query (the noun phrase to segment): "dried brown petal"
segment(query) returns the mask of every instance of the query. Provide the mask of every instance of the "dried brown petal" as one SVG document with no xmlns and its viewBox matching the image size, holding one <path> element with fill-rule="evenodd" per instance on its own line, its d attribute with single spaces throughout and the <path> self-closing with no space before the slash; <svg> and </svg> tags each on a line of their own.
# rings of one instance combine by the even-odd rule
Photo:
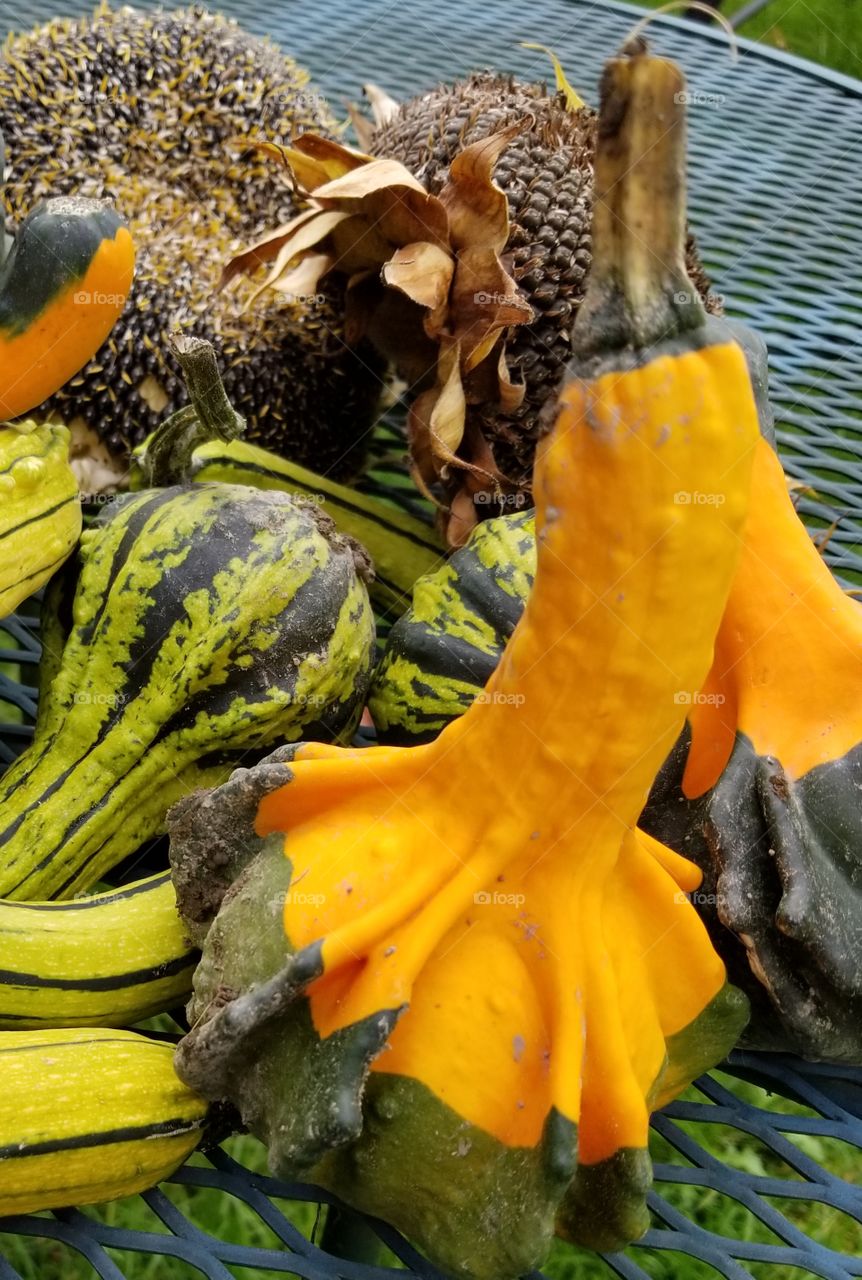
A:
<svg viewBox="0 0 862 1280">
<path fill-rule="evenodd" d="M 443 341 L 438 361 L 438 394 L 428 419 L 429 434 L 433 456 L 441 465 L 440 474 L 445 476 L 448 463 L 461 464 L 455 455 L 463 436 L 466 413 L 466 402 L 461 380 L 460 347 L 457 341 Z"/>
<path fill-rule="evenodd" d="M 251 149 L 275 161 L 288 171 L 297 185 L 307 192 L 314 192 L 316 188 L 351 171 L 355 168 L 370 162 L 370 157 L 345 147 L 340 144 L 314 134 L 301 135 L 290 147 L 272 141 L 240 139 L 233 140 L 234 144 L 245 149 Z"/>
<path fill-rule="evenodd" d="M 439 388 L 435 386 L 414 399 L 408 413 L 408 439 L 410 447 L 411 471 L 417 484 L 424 496 L 439 505 L 438 500 L 431 494 L 430 487 L 438 478 L 438 469 L 433 455 L 430 431 L 430 418 L 439 395 Z"/>
<path fill-rule="evenodd" d="M 370 270 L 356 272 L 348 278 L 345 294 L 344 317 L 344 341 L 350 346 L 356 346 L 367 333 L 368 321 L 379 300 L 381 289 L 378 272 Z"/>
<path fill-rule="evenodd" d="M 445 525 L 445 535 L 448 545 L 456 548 L 464 545 L 478 522 L 477 514 L 472 494 L 467 490 L 461 487 L 454 495 Z"/>
<path fill-rule="evenodd" d="M 503 251 L 509 236 L 508 202 L 504 192 L 493 182 L 492 173 L 502 151 L 525 128 L 525 121 L 508 127 L 489 137 L 472 144 L 459 153 L 451 163 L 448 181 L 439 196 L 448 214 L 451 245 L 456 249 L 477 245 L 487 246 L 498 253 Z"/>
<path fill-rule="evenodd" d="M 271 287 L 284 295 L 291 295 L 298 300 L 305 299 L 316 293 L 320 281 L 333 267 L 334 259 L 330 253 L 310 253 L 301 259 L 293 269 L 282 274 L 277 280 L 273 281 Z"/>
<path fill-rule="evenodd" d="M 511 326 L 530 322 L 533 318 L 533 310 L 503 267 L 495 251 L 485 247 L 477 246 L 459 252 L 450 298 L 450 327 L 454 337 L 461 343 L 463 368 L 467 373 L 488 355 L 503 330 Z"/>
<path fill-rule="evenodd" d="M 448 250 L 448 227 L 445 209 L 437 198 L 429 194 L 408 189 L 390 188 L 376 193 L 368 199 L 368 216 L 374 218 L 382 231 L 392 245 L 400 246 L 421 241 L 436 244 Z"/>
<path fill-rule="evenodd" d="M 369 312 L 366 330 L 369 339 L 377 349 L 397 364 L 398 373 L 408 384 L 413 395 L 423 391 L 436 382 L 439 351 L 438 341 L 426 334 L 423 323 L 427 311 L 398 290 L 384 287 L 378 276 L 376 281 L 378 292 Z"/>
<path fill-rule="evenodd" d="M 521 406 L 524 400 L 526 388 L 523 382 L 516 383 L 512 382 L 505 351 L 505 345 L 501 344 L 497 366 L 498 382 L 498 389 L 497 402 L 501 412 L 507 416 L 513 415 Z"/>
<path fill-rule="evenodd" d="M 349 100 L 346 104 L 348 116 L 359 144 L 364 149 L 368 148 L 372 143 L 374 136 L 376 125 L 364 115 L 356 103 Z"/>
<path fill-rule="evenodd" d="M 241 274 L 254 275 L 260 266 L 276 258 L 284 244 L 296 233 L 297 229 L 318 216 L 321 211 L 317 209 L 308 209 L 289 222 L 268 233 L 259 240 L 229 260 L 222 272 L 217 291 L 221 291 L 232 279 Z"/>
<path fill-rule="evenodd" d="M 425 317 L 424 328 L 429 337 L 436 337 L 442 329 L 447 316 L 449 291 L 454 271 L 454 263 L 450 253 L 438 246 L 427 242 L 419 242 L 399 248 L 384 266 L 382 274 L 385 283 L 402 291 L 413 301 L 429 310 L 430 314 Z"/>
<path fill-rule="evenodd" d="M 252 296 L 250 302 L 255 300 L 264 290 L 275 285 L 276 281 L 286 272 L 294 260 L 316 246 L 330 235 L 339 224 L 347 220 L 350 215 L 337 211 L 315 211 L 316 217 L 309 218 L 298 225 L 300 219 L 296 220 L 290 233 L 283 237 L 275 262 L 269 274 Z"/>
<path fill-rule="evenodd" d="M 315 193 L 320 200 L 361 200 L 370 194 L 385 188 L 400 187 L 427 194 L 421 183 L 399 162 L 387 159 L 373 160 L 335 178 Z"/>
<path fill-rule="evenodd" d="M 351 276 L 360 271 L 374 269 L 378 270 L 391 254 L 392 248 L 379 225 L 371 218 L 358 214 L 343 213 L 341 222 L 334 227 L 329 244 L 335 260 L 335 269 Z"/>
<path fill-rule="evenodd" d="M 293 148 L 306 156 L 317 160 L 327 170 L 332 180 L 343 174 L 373 162 L 372 156 L 317 134 L 305 132 L 292 142 Z"/>
</svg>

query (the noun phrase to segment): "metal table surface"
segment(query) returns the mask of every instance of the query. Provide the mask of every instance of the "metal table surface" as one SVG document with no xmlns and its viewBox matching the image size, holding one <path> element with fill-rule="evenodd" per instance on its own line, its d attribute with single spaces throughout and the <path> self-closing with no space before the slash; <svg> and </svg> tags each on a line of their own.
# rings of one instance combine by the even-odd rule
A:
<svg viewBox="0 0 862 1280">
<path fill-rule="evenodd" d="M 862 316 L 862 286 L 856 266 L 862 254 L 862 84 L 744 40 L 734 63 L 723 32 L 663 15 L 650 28 L 654 47 L 682 63 L 690 84 L 691 220 L 725 306 L 760 330 L 770 344 L 772 393 L 786 469 L 816 489 L 800 506 L 811 527 L 837 524 L 825 552 L 842 579 L 862 584 L 862 361 L 857 327 Z M 803 1234 L 794 1222 L 793 1205 L 813 1201 L 862 1224 L 862 1190 L 823 1171 L 809 1153 L 813 1138 L 862 1148 L 862 1073 L 769 1055 L 735 1054 L 723 1071 L 699 1081 L 699 1100 L 673 1103 L 654 1119 L 663 1154 L 657 1163 L 653 1226 L 639 1246 L 606 1259 L 607 1273 L 628 1277 L 827 1277 L 833 1280 L 862 1274 L 862 1246 L 846 1257 Z M 228 0 L 218 6 L 257 34 L 269 34 L 311 69 L 316 84 L 337 105 L 371 79 L 401 97 L 487 65 L 536 79 L 548 77 L 544 58 L 517 47 L 520 40 L 542 40 L 560 56 L 572 82 L 592 102 L 601 65 L 642 14 L 613 0 L 487 0 L 479 5 L 450 0 L 330 0 L 289 0 L 276 6 L 256 0 Z M 0 1234 L 47 1237 L 85 1256 L 95 1275 L 123 1280 L 111 1249 L 163 1257 L 164 1265 L 146 1275 L 231 1277 L 232 1267 L 322 1279 L 373 1280 L 405 1273 L 336 1258 L 305 1238 L 273 1200 L 330 1201 L 315 1188 L 287 1186 L 243 1169 L 219 1151 L 205 1164 L 185 1166 L 171 1183 L 214 1188 L 245 1201 L 272 1231 L 273 1247 L 251 1248 L 211 1237 L 182 1213 L 164 1189 L 143 1197 L 162 1226 L 151 1232 L 131 1232 L 78 1209 L 0 1221 Z M 704 1197 L 724 1195 L 743 1207 L 751 1224 L 734 1240 L 718 1237 L 681 1212 L 668 1187 L 702 1188 Z M 713 1155 L 697 1121 L 756 1137 L 767 1157 L 752 1172 Z M 19 30 L 55 15 L 87 12 L 91 6 L 70 0 L 0 0 L 0 27 Z M 438 1274 L 389 1228 L 377 1223 L 382 1236 L 410 1274 L 430 1278 Z M 0 655 L 33 666 L 39 647 L 27 623 L 6 623 L 20 647 Z M 32 688 L 0 677 L 0 696 L 33 711 Z M 0 1280 L 22 1275 L 7 1258 L 0 1238 Z M 769 1091 L 741 1096 L 734 1079 Z M 6 747 L 13 750 L 12 726 L 5 727 Z"/>
</svg>

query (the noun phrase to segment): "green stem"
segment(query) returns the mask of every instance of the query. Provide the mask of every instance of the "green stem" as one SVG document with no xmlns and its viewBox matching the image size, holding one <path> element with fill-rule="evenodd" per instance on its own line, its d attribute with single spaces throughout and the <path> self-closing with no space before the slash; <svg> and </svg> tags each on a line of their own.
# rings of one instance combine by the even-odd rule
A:
<svg viewBox="0 0 862 1280">
<path fill-rule="evenodd" d="M 171 347 L 181 366 L 191 403 L 166 419 L 155 431 L 140 462 L 145 486 L 158 488 L 189 481 L 194 451 L 202 444 L 212 440 L 227 442 L 242 436 L 246 426 L 245 419 L 234 410 L 226 394 L 212 345 L 204 339 L 182 335 L 172 338 Z"/>
<path fill-rule="evenodd" d="M 643 349 L 696 328 L 705 321 L 705 311 L 685 267 L 686 211 L 686 140 L 685 81 L 676 64 L 650 55 L 641 40 L 607 63 L 601 81 L 595 172 L 591 268 L 587 292 L 574 326 L 573 349 L 577 356 L 634 348 Z"/>
</svg>

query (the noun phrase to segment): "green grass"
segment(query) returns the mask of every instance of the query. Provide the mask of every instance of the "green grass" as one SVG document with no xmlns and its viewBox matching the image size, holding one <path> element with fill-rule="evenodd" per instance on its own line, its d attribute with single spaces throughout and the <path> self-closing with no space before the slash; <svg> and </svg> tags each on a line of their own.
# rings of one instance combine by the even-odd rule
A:
<svg viewBox="0 0 862 1280">
<path fill-rule="evenodd" d="M 738 34 L 749 39 L 759 41 L 858 78 L 862 78 L 862 5 L 856 0 L 772 0 L 763 11 L 740 28 Z M 738 12 L 749 0 L 727 0 L 720 11 L 730 19 Z M 645 0 L 649 7 L 657 7 L 666 0 Z"/>
<path fill-rule="evenodd" d="M 862 77 L 862 6 L 851 0 L 792 0 L 773 0 L 762 13 L 743 25 L 739 34 L 751 39 L 762 41 L 855 77 Z M 732 0 L 725 8 L 730 17 L 743 6 L 744 0 Z"/>
<path fill-rule="evenodd" d="M 280 1248 L 278 1239 L 250 1208 L 239 1200 L 216 1191 L 166 1185 L 163 1192 L 198 1228 L 224 1240 L 262 1248 Z M 776 1242 L 775 1237 L 739 1203 L 716 1192 L 680 1184 L 661 1183 L 660 1193 L 690 1220 L 709 1231 L 740 1240 Z M 776 1154 L 756 1140 L 721 1124 L 686 1124 L 682 1127 L 723 1164 L 747 1173 L 798 1182 L 800 1177 Z M 26 1280 L 91 1280 L 95 1273 L 86 1261 L 64 1246 L 41 1238 L 0 1237 L 0 1251 Z M 821 1205 L 783 1199 L 773 1202 L 797 1227 L 834 1250 L 856 1256 L 862 1255 L 862 1227 L 841 1213 Z M 857 1149 L 839 1141 L 797 1134 L 790 1140 L 819 1165 L 850 1183 L 862 1179 L 862 1160 Z M 129 1280 L 196 1280 L 199 1273 L 185 1263 L 164 1257 L 111 1250 L 110 1254 Z M 713 1280 L 717 1271 L 681 1254 L 638 1249 L 628 1251 L 654 1280 Z M 610 1280 L 612 1273 L 597 1256 L 558 1242 L 544 1271 L 553 1280 Z M 166 1229 L 139 1197 L 84 1211 L 105 1224 L 164 1234 Z M 722 1082 L 741 1099 L 765 1109 L 791 1115 L 810 1115 L 807 1109 L 723 1075 Z M 306 1238 L 319 1240 L 323 1217 L 313 1204 L 293 1202 L 280 1205 Z M 234 1157 L 251 1169 L 265 1173 L 265 1152 L 258 1142 L 247 1136 L 232 1139 L 227 1145 Z M 749 1268 L 758 1280 L 804 1280 L 798 1268 L 771 1265 Z M 653 1134 L 652 1152 L 655 1160 L 684 1167 L 689 1163 L 662 1138 Z M 274 1280 L 283 1273 L 231 1268 L 238 1280 Z M 703 1097 L 692 1088 L 686 1097 L 703 1102 Z M 386 1254 L 383 1264 L 396 1266 L 395 1259 Z M 201 1157 L 193 1157 L 192 1163 L 205 1163 Z"/>
</svg>

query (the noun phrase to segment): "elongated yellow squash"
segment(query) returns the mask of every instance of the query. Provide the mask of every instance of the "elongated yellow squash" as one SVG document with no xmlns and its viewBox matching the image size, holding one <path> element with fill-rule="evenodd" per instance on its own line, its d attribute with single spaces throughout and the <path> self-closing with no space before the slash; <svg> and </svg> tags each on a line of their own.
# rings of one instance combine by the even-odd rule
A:
<svg viewBox="0 0 862 1280">
<path fill-rule="evenodd" d="M 206 1104 L 177 1078 L 172 1065 L 172 1047 L 126 1030 L 58 1030 L 0 1033 L 0 1216 L 74 1205 L 101 1203 L 142 1191 L 169 1175 L 198 1146 L 206 1113 Z"/>
<path fill-rule="evenodd" d="M 128 1026 L 183 1003 L 190 992 L 197 953 L 187 942 L 186 931 L 177 915 L 175 893 L 168 873 L 162 873 L 118 889 L 65 902 L 0 902 L 0 1030 L 68 1026 Z"/>
</svg>

